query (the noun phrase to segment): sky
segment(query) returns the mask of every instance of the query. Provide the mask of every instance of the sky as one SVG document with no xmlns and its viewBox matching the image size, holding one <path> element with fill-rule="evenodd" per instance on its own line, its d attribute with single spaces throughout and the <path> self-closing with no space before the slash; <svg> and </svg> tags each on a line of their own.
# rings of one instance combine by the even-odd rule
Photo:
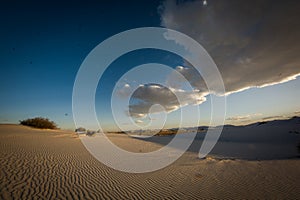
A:
<svg viewBox="0 0 300 200">
<path fill-rule="evenodd" d="M 241 125 L 263 120 L 277 119 L 300 115 L 300 77 L 299 37 L 300 33 L 300 3 L 296 1 L 224 1 L 220 0 L 194 1 L 167 1 L 52 1 L 18 1 L 1 3 L 0 9 L 1 21 L 0 70 L 1 74 L 0 85 L 1 96 L 0 101 L 0 123 L 17 123 L 21 120 L 39 116 L 46 117 L 54 121 L 63 129 L 75 129 L 72 112 L 72 94 L 77 72 L 87 55 L 101 42 L 114 35 L 130 29 L 142 27 L 163 27 L 179 31 L 193 38 L 205 48 L 216 64 L 222 76 L 226 92 L 209 91 L 199 73 L 185 59 L 166 51 L 151 49 L 141 49 L 122 55 L 109 66 L 99 81 L 95 97 L 95 104 L 98 120 L 104 130 L 118 130 L 112 113 L 111 102 L 113 89 L 116 88 L 116 105 L 123 105 L 125 98 L 130 99 L 130 105 L 118 113 L 124 128 L 129 130 L 148 127 L 150 120 L 155 125 L 160 126 L 160 117 L 167 118 L 165 127 L 179 127 L 180 111 L 182 107 L 192 113 L 196 108 L 200 110 L 200 117 L 192 115 L 185 120 L 183 126 L 194 126 L 192 117 L 199 119 L 198 125 L 208 125 L 211 117 L 211 95 L 226 96 L 226 124 Z M 182 75 L 193 88 L 193 91 L 185 89 L 186 83 L 172 73 L 159 73 L 155 66 L 142 76 L 131 79 L 124 79 L 124 74 L 144 63 L 158 63 L 166 65 Z M 153 83 L 140 85 L 139 80 L 155 77 L 156 81 L 166 83 L 169 88 Z M 154 104 L 161 104 L 167 113 L 161 117 L 161 108 L 149 110 Z M 179 104 L 173 93 L 184 97 L 184 104 Z M 134 120 L 134 125 L 123 123 L 124 118 Z M 182 43 L 181 38 L 174 38 L 175 42 Z M 132 97 L 127 95 L 133 91 Z M 135 85 L 137 89 L 132 91 Z"/>
</svg>

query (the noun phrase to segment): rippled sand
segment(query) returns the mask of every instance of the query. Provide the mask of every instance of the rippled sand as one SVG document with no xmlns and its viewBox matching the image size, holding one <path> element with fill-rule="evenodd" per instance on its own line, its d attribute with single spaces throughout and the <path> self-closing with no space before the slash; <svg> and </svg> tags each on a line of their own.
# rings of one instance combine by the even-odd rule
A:
<svg viewBox="0 0 300 200">
<path fill-rule="evenodd" d="M 187 153 L 172 165 L 156 172 L 141 174 L 132 174 L 116 171 L 107 167 L 92 157 L 87 151 L 74 133 L 61 131 L 37 130 L 16 125 L 0 125 L 0 199 L 133 199 L 210 199 L 214 198 L 227 199 L 235 198 L 240 199 L 300 199 L 300 160 L 245 161 L 241 160 L 217 160 L 213 159 L 199 160 L 196 154 L 191 152 Z M 130 138 L 125 135 L 110 135 L 111 139 L 122 146 L 136 152 L 143 152 L 159 148 L 158 144 L 143 141 Z"/>
</svg>

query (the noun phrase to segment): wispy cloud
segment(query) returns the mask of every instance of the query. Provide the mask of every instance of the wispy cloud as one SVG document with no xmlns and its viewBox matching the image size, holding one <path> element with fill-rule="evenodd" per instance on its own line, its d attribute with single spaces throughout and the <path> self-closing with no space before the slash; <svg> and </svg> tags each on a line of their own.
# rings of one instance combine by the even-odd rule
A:
<svg viewBox="0 0 300 200">
<path fill-rule="evenodd" d="M 300 111 L 296 111 L 295 113 L 294 111 L 294 114 L 299 115 L 300 113 Z"/>
<path fill-rule="evenodd" d="M 122 84 L 124 85 L 119 85 L 117 91 L 117 95 L 122 98 L 125 98 L 129 96 L 132 91 L 131 86 L 127 83 Z"/>
<path fill-rule="evenodd" d="M 289 118 L 287 116 L 283 115 L 276 115 L 274 116 L 270 116 L 262 118 L 262 120 L 271 120 L 280 119 Z"/>
<path fill-rule="evenodd" d="M 135 120 L 135 123 L 139 124 L 144 122 L 141 120 Z"/>
<path fill-rule="evenodd" d="M 226 118 L 227 121 L 241 121 L 250 120 L 255 117 L 263 115 L 260 113 L 254 113 L 256 114 L 251 114 L 238 116 L 234 116 Z"/>
</svg>

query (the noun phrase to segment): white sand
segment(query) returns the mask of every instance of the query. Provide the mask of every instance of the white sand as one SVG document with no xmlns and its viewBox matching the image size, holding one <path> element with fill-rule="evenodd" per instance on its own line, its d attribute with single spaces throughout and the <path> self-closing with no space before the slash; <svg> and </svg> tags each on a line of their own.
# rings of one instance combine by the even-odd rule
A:
<svg viewBox="0 0 300 200">
<path fill-rule="evenodd" d="M 217 160 L 213 159 L 199 160 L 195 152 L 187 153 L 172 165 L 156 172 L 141 174 L 130 174 L 116 171 L 107 167 L 92 157 L 87 151 L 74 133 L 61 131 L 37 130 L 16 125 L 0 125 L 0 156 L 1 160 L 0 169 L 0 199 L 93 199 L 204 199 L 211 198 L 228 199 L 300 199 L 300 159 L 259 161 L 229 160 Z M 122 147 L 135 152 L 145 152 L 160 148 L 159 144 L 130 138 L 125 135 L 110 134 L 110 139 Z"/>
</svg>

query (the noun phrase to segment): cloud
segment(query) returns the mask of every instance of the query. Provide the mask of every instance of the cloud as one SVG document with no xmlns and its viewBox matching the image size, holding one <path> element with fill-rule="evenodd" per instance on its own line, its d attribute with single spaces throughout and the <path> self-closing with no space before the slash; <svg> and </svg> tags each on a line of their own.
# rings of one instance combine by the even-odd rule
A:
<svg viewBox="0 0 300 200">
<path fill-rule="evenodd" d="M 231 121 L 243 121 L 250 120 L 254 117 L 263 115 L 260 113 L 254 113 L 256 114 L 251 114 L 239 116 L 234 116 L 226 118 L 226 120 Z"/>
<path fill-rule="evenodd" d="M 131 96 L 129 108 L 129 115 L 136 118 L 144 118 L 147 114 L 152 113 L 166 112 L 168 113 L 176 110 L 183 106 L 190 105 L 196 105 L 200 104 L 206 100 L 205 95 L 207 94 L 205 93 L 172 88 L 168 88 L 158 84 L 146 84 L 138 87 Z"/>
<path fill-rule="evenodd" d="M 245 90 L 252 87 L 264 87 L 292 80 L 300 75 L 300 39 L 300 2 L 287 0 L 283 3 L 279 1 L 256 0 L 250 1 L 218 0 L 202 1 L 184 1 L 166 0 L 160 8 L 161 14 L 161 26 L 177 30 L 190 36 L 199 42 L 209 53 L 217 65 L 223 79 L 226 91 L 226 95 Z M 120 85 L 117 92 L 120 97 L 128 97 L 131 93 L 129 109 L 125 112 L 130 116 L 138 119 L 145 118 L 149 113 L 165 112 L 169 113 L 187 105 L 197 105 L 202 103 L 206 100 L 205 96 L 215 93 L 219 94 L 218 91 L 208 91 L 204 80 L 195 68 L 188 63 L 183 63 L 182 66 L 176 66 L 175 71 L 168 75 L 165 83 L 167 87 L 157 84 L 150 84 L 140 85 L 133 93 L 132 83 L 124 83 Z M 252 114 L 243 116 L 233 116 L 226 119 L 229 121 L 241 121 L 250 120 L 259 114 Z M 188 48 L 182 38 L 170 38 Z M 187 89 L 188 83 L 192 86 L 193 90 Z M 181 99 L 179 103 L 177 96 Z M 154 106 L 158 104 L 162 106 Z"/>
<path fill-rule="evenodd" d="M 276 116 L 270 116 L 262 118 L 262 120 L 268 120 L 279 119 L 286 118 L 286 116 L 282 115 L 278 115 Z"/>
<path fill-rule="evenodd" d="M 296 111 L 296 112 L 293 113 L 297 115 L 300 114 L 300 111 Z"/>
<path fill-rule="evenodd" d="M 204 96 L 208 94 L 209 94 L 209 92 L 205 83 L 202 77 L 196 69 L 192 67 L 188 67 L 178 66 L 174 69 L 176 70 L 168 76 L 166 81 L 168 86 L 170 86 L 172 88 L 181 88 L 183 91 L 187 83 L 186 84 L 186 80 L 194 89 L 194 92 L 201 92 Z"/>
<path fill-rule="evenodd" d="M 238 116 L 230 117 L 226 118 L 226 120 L 231 121 L 236 121 L 248 119 L 251 117 L 248 115 L 245 116 Z"/>
<path fill-rule="evenodd" d="M 116 91 L 118 92 L 116 93 L 119 97 L 124 98 L 128 97 L 132 91 L 132 90 L 129 84 L 127 83 L 122 84 L 124 85 L 118 86 L 118 87 Z"/>
<path fill-rule="evenodd" d="M 266 0 L 255 1 L 225 1 L 211 0 L 204 6 L 202 1 L 190 1 L 178 3 L 173 0 L 166 0 L 161 7 L 161 25 L 165 27 L 180 31 L 190 36 L 199 42 L 209 53 L 216 63 L 222 76 L 227 94 L 244 90 L 253 87 L 263 87 L 289 81 L 294 79 L 300 75 L 300 45 L 299 41 L 300 37 L 300 2 L 298 1 L 274 1 L 270 2 Z M 205 91 L 205 86 L 204 82 L 195 71 L 192 67 L 178 68 L 178 69 L 192 85 L 201 91 Z M 178 38 L 172 38 L 178 43 L 185 44 Z"/>
<path fill-rule="evenodd" d="M 141 120 L 135 120 L 135 123 L 139 124 L 144 122 Z"/>
</svg>

